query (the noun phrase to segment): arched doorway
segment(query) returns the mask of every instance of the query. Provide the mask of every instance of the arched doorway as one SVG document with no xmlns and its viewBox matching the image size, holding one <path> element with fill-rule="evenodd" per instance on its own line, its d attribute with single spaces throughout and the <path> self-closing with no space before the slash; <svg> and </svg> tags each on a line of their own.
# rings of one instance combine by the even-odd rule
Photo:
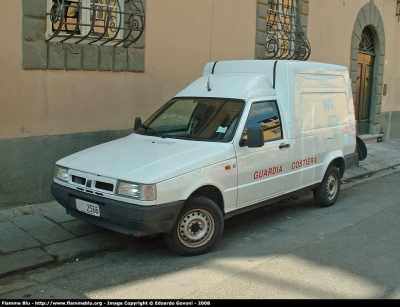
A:
<svg viewBox="0 0 400 307">
<path fill-rule="evenodd" d="M 371 102 L 371 95 L 373 74 L 374 60 L 375 55 L 373 34 L 371 29 L 368 26 L 363 29 L 359 45 L 358 56 L 357 78 L 356 85 L 355 117 L 357 122 L 357 134 L 360 135 L 369 133 Z"/>
<path fill-rule="evenodd" d="M 358 128 L 357 134 L 364 134 L 374 135 L 382 133 L 381 116 L 383 79 L 385 64 L 385 32 L 380 12 L 377 6 L 374 4 L 374 0 L 371 0 L 361 8 L 354 23 L 353 32 L 351 42 L 350 73 L 352 81 L 352 90 L 354 103 L 358 113 L 356 116 L 359 120 L 365 118 Z M 358 55 L 361 53 L 366 55 L 361 61 L 365 66 L 369 56 L 371 57 L 372 61 L 371 65 L 370 76 L 361 77 L 361 70 Z M 361 109 L 359 108 L 360 104 L 356 101 L 361 99 L 361 80 L 369 81 L 366 88 L 364 83 L 363 89 L 367 88 L 366 94 L 368 98 L 364 95 L 363 101 L 367 101 L 366 105 Z M 362 34 L 368 31 L 368 35 L 364 38 Z M 365 112 L 369 112 L 369 116 L 366 116 Z M 356 87 L 359 80 L 360 86 Z"/>
</svg>

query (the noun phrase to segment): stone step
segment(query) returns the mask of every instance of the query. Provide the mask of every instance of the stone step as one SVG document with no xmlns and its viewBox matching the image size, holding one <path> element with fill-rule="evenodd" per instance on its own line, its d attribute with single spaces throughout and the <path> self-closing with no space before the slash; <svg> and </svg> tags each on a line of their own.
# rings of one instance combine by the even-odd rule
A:
<svg viewBox="0 0 400 307">
<path fill-rule="evenodd" d="M 358 135 L 359 138 L 365 142 L 363 143 L 370 143 L 381 142 L 383 139 L 383 134 L 364 134 L 362 135 Z"/>
</svg>

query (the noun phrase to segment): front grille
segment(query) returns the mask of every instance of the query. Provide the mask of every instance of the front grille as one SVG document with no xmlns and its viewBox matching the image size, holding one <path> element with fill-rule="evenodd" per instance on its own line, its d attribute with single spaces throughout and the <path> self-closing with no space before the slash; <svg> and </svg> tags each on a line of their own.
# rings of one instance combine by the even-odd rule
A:
<svg viewBox="0 0 400 307">
<path fill-rule="evenodd" d="M 86 183 L 86 178 L 81 177 L 73 175 L 72 176 L 72 182 L 82 185 L 85 185 Z"/>
<path fill-rule="evenodd" d="M 99 181 L 96 179 L 101 179 L 101 177 L 82 173 L 74 171 L 71 175 L 71 182 L 75 184 L 77 189 L 88 193 L 94 193 L 97 195 L 103 195 L 103 192 L 108 192 L 113 193 L 114 191 L 114 184 L 109 182 L 103 181 Z"/>
<path fill-rule="evenodd" d="M 96 181 L 95 185 L 96 189 L 99 189 L 112 192 L 113 190 L 113 186 L 114 188 L 113 184 L 97 181 Z"/>
</svg>

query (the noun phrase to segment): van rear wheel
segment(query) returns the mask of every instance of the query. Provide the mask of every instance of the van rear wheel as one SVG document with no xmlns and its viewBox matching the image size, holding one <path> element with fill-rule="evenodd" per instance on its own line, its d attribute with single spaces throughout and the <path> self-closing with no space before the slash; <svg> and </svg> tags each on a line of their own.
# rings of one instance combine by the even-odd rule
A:
<svg viewBox="0 0 400 307">
<path fill-rule="evenodd" d="M 328 169 L 325 175 L 321 184 L 318 188 L 314 189 L 313 192 L 314 200 L 317 205 L 321 207 L 328 207 L 333 205 L 336 201 L 339 195 L 340 187 L 340 174 L 338 168 L 335 166 L 331 165 Z"/>
<path fill-rule="evenodd" d="M 213 201 L 206 197 L 202 196 L 193 196 L 187 200 L 187 202 L 182 209 L 171 232 L 163 235 L 164 240 L 167 246 L 175 252 L 183 256 L 193 256 L 207 253 L 216 245 L 222 234 L 224 226 L 224 221 L 221 210 L 219 208 Z"/>
</svg>

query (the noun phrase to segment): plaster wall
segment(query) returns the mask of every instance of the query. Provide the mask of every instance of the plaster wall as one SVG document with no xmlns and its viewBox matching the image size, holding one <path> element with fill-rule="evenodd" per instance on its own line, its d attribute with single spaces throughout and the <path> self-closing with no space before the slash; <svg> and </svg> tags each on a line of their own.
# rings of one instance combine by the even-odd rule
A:
<svg viewBox="0 0 400 307">
<path fill-rule="evenodd" d="M 351 39 L 353 28 L 359 10 L 369 1 L 365 0 L 346 1 L 340 0 L 311 0 L 309 4 L 308 29 L 308 38 L 312 48 L 310 60 L 314 61 L 327 62 L 347 66 L 349 70 L 350 62 Z"/>
<path fill-rule="evenodd" d="M 53 200 L 50 191 L 55 162 L 62 157 L 72 153 L 131 133 L 135 117 L 139 116 L 145 119 L 180 90 L 201 75 L 206 62 L 229 59 L 254 59 L 255 48 L 256 1 L 222 0 L 185 1 L 179 0 L 146 0 L 146 21 L 143 72 L 67 70 L 23 70 L 24 55 L 22 38 L 27 30 L 32 37 L 40 37 L 39 28 L 26 26 L 30 24 L 42 25 L 46 0 L 21 0 L 2 0 L 3 8 L 0 12 L 0 40 L 0 124 L 0 207 L 10 207 Z M 24 5 L 29 5 L 30 12 L 29 20 L 23 20 Z"/>
<path fill-rule="evenodd" d="M 370 133 L 376 133 L 383 131 L 385 139 L 400 138 L 400 124 L 398 120 L 400 116 L 400 89 L 398 85 L 400 81 L 400 63 L 397 59 L 400 51 L 400 21 L 396 14 L 397 0 L 320 0 L 316 1 L 310 0 L 309 5 L 308 28 L 308 38 L 312 47 L 310 60 L 334 63 L 347 66 L 355 87 L 356 77 L 357 57 L 356 44 L 363 27 L 369 25 L 375 29 L 375 73 L 373 83 L 370 127 Z M 386 95 L 382 94 L 385 83 L 387 88 Z"/>
<path fill-rule="evenodd" d="M 156 0 L 147 1 L 146 7 L 145 60 L 144 73 L 97 71 L 32 70 L 22 70 L 21 14 L 22 10 L 21 1 L 3 0 L 3 7 L 7 8 L 0 11 L 1 42 L 0 51 L 3 56 L 0 59 L 1 78 L 0 87 L 1 110 L 0 115 L 0 139 L 99 131 L 127 129 L 132 127 L 135 116 L 147 117 L 177 92 L 200 75 L 206 62 L 227 59 L 249 59 L 254 58 L 255 21 L 256 1 L 248 1 L 245 6 L 241 0 L 204 0 L 200 1 Z"/>
</svg>

